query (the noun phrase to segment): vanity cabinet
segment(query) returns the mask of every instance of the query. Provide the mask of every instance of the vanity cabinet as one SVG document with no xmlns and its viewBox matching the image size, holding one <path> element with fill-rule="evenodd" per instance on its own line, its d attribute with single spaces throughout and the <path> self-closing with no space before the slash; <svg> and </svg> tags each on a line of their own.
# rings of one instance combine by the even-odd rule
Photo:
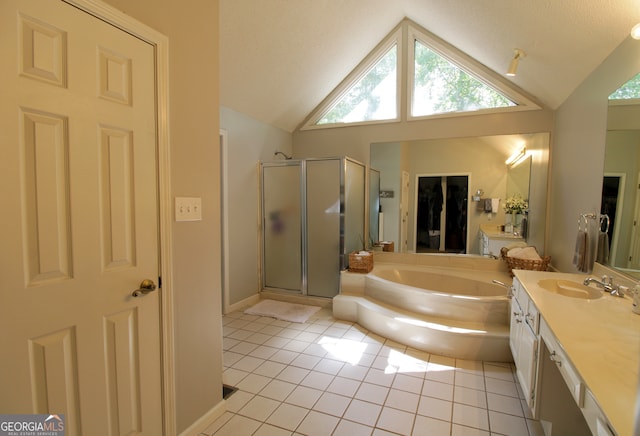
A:
<svg viewBox="0 0 640 436">
<path fill-rule="evenodd" d="M 512 299 L 510 327 L 510 346 L 516 368 L 516 375 L 526 398 L 527 404 L 535 417 L 536 381 L 539 340 L 538 336 L 539 314 L 535 306 L 518 280 L 514 278 L 512 288 L 513 295 Z"/>
<path fill-rule="evenodd" d="M 533 417 L 539 419 L 547 436 L 582 435 L 615 436 L 616 434 L 589 388 L 578 372 L 549 325 L 518 277 L 514 277 L 512 287 L 510 334 L 510 346 L 516 368 L 516 375 Z"/>
<path fill-rule="evenodd" d="M 510 233 L 501 232 L 496 226 L 490 225 L 482 224 L 480 228 L 480 254 L 486 256 L 490 255 L 499 257 L 502 246 L 503 247 L 512 245 L 517 242 L 525 243 L 523 237 L 515 236 Z"/>
<path fill-rule="evenodd" d="M 574 402 L 578 410 L 565 408 L 560 409 L 555 404 L 543 407 L 540 413 L 540 419 L 545 419 L 546 415 L 562 417 L 551 420 L 556 422 L 556 430 L 560 427 L 561 434 L 590 434 L 601 436 L 614 436 L 615 434 L 592 394 L 566 354 L 545 320 L 541 319 L 540 323 L 541 353 L 541 360 L 540 365 L 542 369 L 539 373 L 543 379 L 547 376 L 553 377 L 552 368 L 553 365 L 562 378 L 557 382 L 566 384 L 570 398 L 565 399 L 564 403 Z M 559 396 L 556 381 L 549 382 L 544 380 L 539 388 L 540 394 L 545 395 L 544 390 L 549 390 L 545 397 L 552 396 L 555 401 Z"/>
<path fill-rule="evenodd" d="M 555 338 L 547 324 L 543 319 L 541 323 L 540 331 L 540 335 L 549 353 L 549 359 L 555 363 L 576 404 L 580 407 L 584 406 L 585 385 L 573 367 L 560 345 Z"/>
</svg>

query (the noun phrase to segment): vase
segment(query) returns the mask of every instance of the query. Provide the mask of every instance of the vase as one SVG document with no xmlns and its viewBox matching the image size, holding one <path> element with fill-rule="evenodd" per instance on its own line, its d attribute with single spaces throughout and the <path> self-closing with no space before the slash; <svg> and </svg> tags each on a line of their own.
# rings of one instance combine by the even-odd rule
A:
<svg viewBox="0 0 640 436">
<path fill-rule="evenodd" d="M 513 216 L 512 220 L 513 224 L 513 233 L 517 235 L 520 235 L 521 231 L 521 227 L 523 215 L 519 213 L 513 212 Z"/>
<path fill-rule="evenodd" d="M 505 233 L 513 233 L 513 227 L 514 217 L 512 213 L 508 213 L 506 214 L 505 215 Z"/>
</svg>

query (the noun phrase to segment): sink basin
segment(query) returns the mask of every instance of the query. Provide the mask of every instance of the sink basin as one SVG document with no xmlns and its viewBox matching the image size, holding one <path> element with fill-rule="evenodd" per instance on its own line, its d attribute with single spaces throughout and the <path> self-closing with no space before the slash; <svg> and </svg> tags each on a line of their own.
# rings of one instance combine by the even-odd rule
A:
<svg viewBox="0 0 640 436">
<path fill-rule="evenodd" d="M 596 299 L 602 297 L 602 290 L 587 286 L 581 283 L 568 280 L 546 279 L 538 281 L 538 285 L 545 290 L 551 292 L 567 297 L 585 299 Z"/>
</svg>

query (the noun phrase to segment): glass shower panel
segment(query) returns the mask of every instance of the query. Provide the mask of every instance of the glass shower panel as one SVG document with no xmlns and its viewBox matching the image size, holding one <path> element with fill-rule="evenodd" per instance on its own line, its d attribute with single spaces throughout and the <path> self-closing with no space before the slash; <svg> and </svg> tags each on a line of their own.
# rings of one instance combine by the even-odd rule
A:
<svg viewBox="0 0 640 436">
<path fill-rule="evenodd" d="M 340 253 L 341 181 L 340 173 L 341 165 L 340 158 L 327 160 L 306 160 L 306 186 L 307 242 L 307 295 L 326 297 L 332 297 L 336 295 L 339 288 Z"/>
<path fill-rule="evenodd" d="M 345 224 L 344 231 L 345 247 L 342 268 L 348 267 L 348 253 L 365 249 L 366 236 L 364 232 L 365 226 L 365 166 L 359 163 L 346 159 L 345 162 L 345 175 L 344 179 L 345 189 Z"/>
<path fill-rule="evenodd" d="M 264 287 L 289 290 L 301 292 L 302 288 L 302 218 L 301 195 L 301 162 L 291 163 L 292 164 L 271 166 L 263 165 L 263 201 L 264 253 L 263 257 L 264 275 Z"/>
</svg>

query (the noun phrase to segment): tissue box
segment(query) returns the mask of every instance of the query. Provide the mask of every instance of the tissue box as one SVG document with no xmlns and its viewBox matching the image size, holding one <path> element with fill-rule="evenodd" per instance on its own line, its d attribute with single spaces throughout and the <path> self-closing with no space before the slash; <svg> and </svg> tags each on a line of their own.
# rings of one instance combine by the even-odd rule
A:
<svg viewBox="0 0 640 436">
<path fill-rule="evenodd" d="M 369 252 L 353 252 L 349 254 L 349 271 L 352 272 L 362 273 L 366 273 L 370 272 L 373 268 L 373 253 Z"/>
</svg>

